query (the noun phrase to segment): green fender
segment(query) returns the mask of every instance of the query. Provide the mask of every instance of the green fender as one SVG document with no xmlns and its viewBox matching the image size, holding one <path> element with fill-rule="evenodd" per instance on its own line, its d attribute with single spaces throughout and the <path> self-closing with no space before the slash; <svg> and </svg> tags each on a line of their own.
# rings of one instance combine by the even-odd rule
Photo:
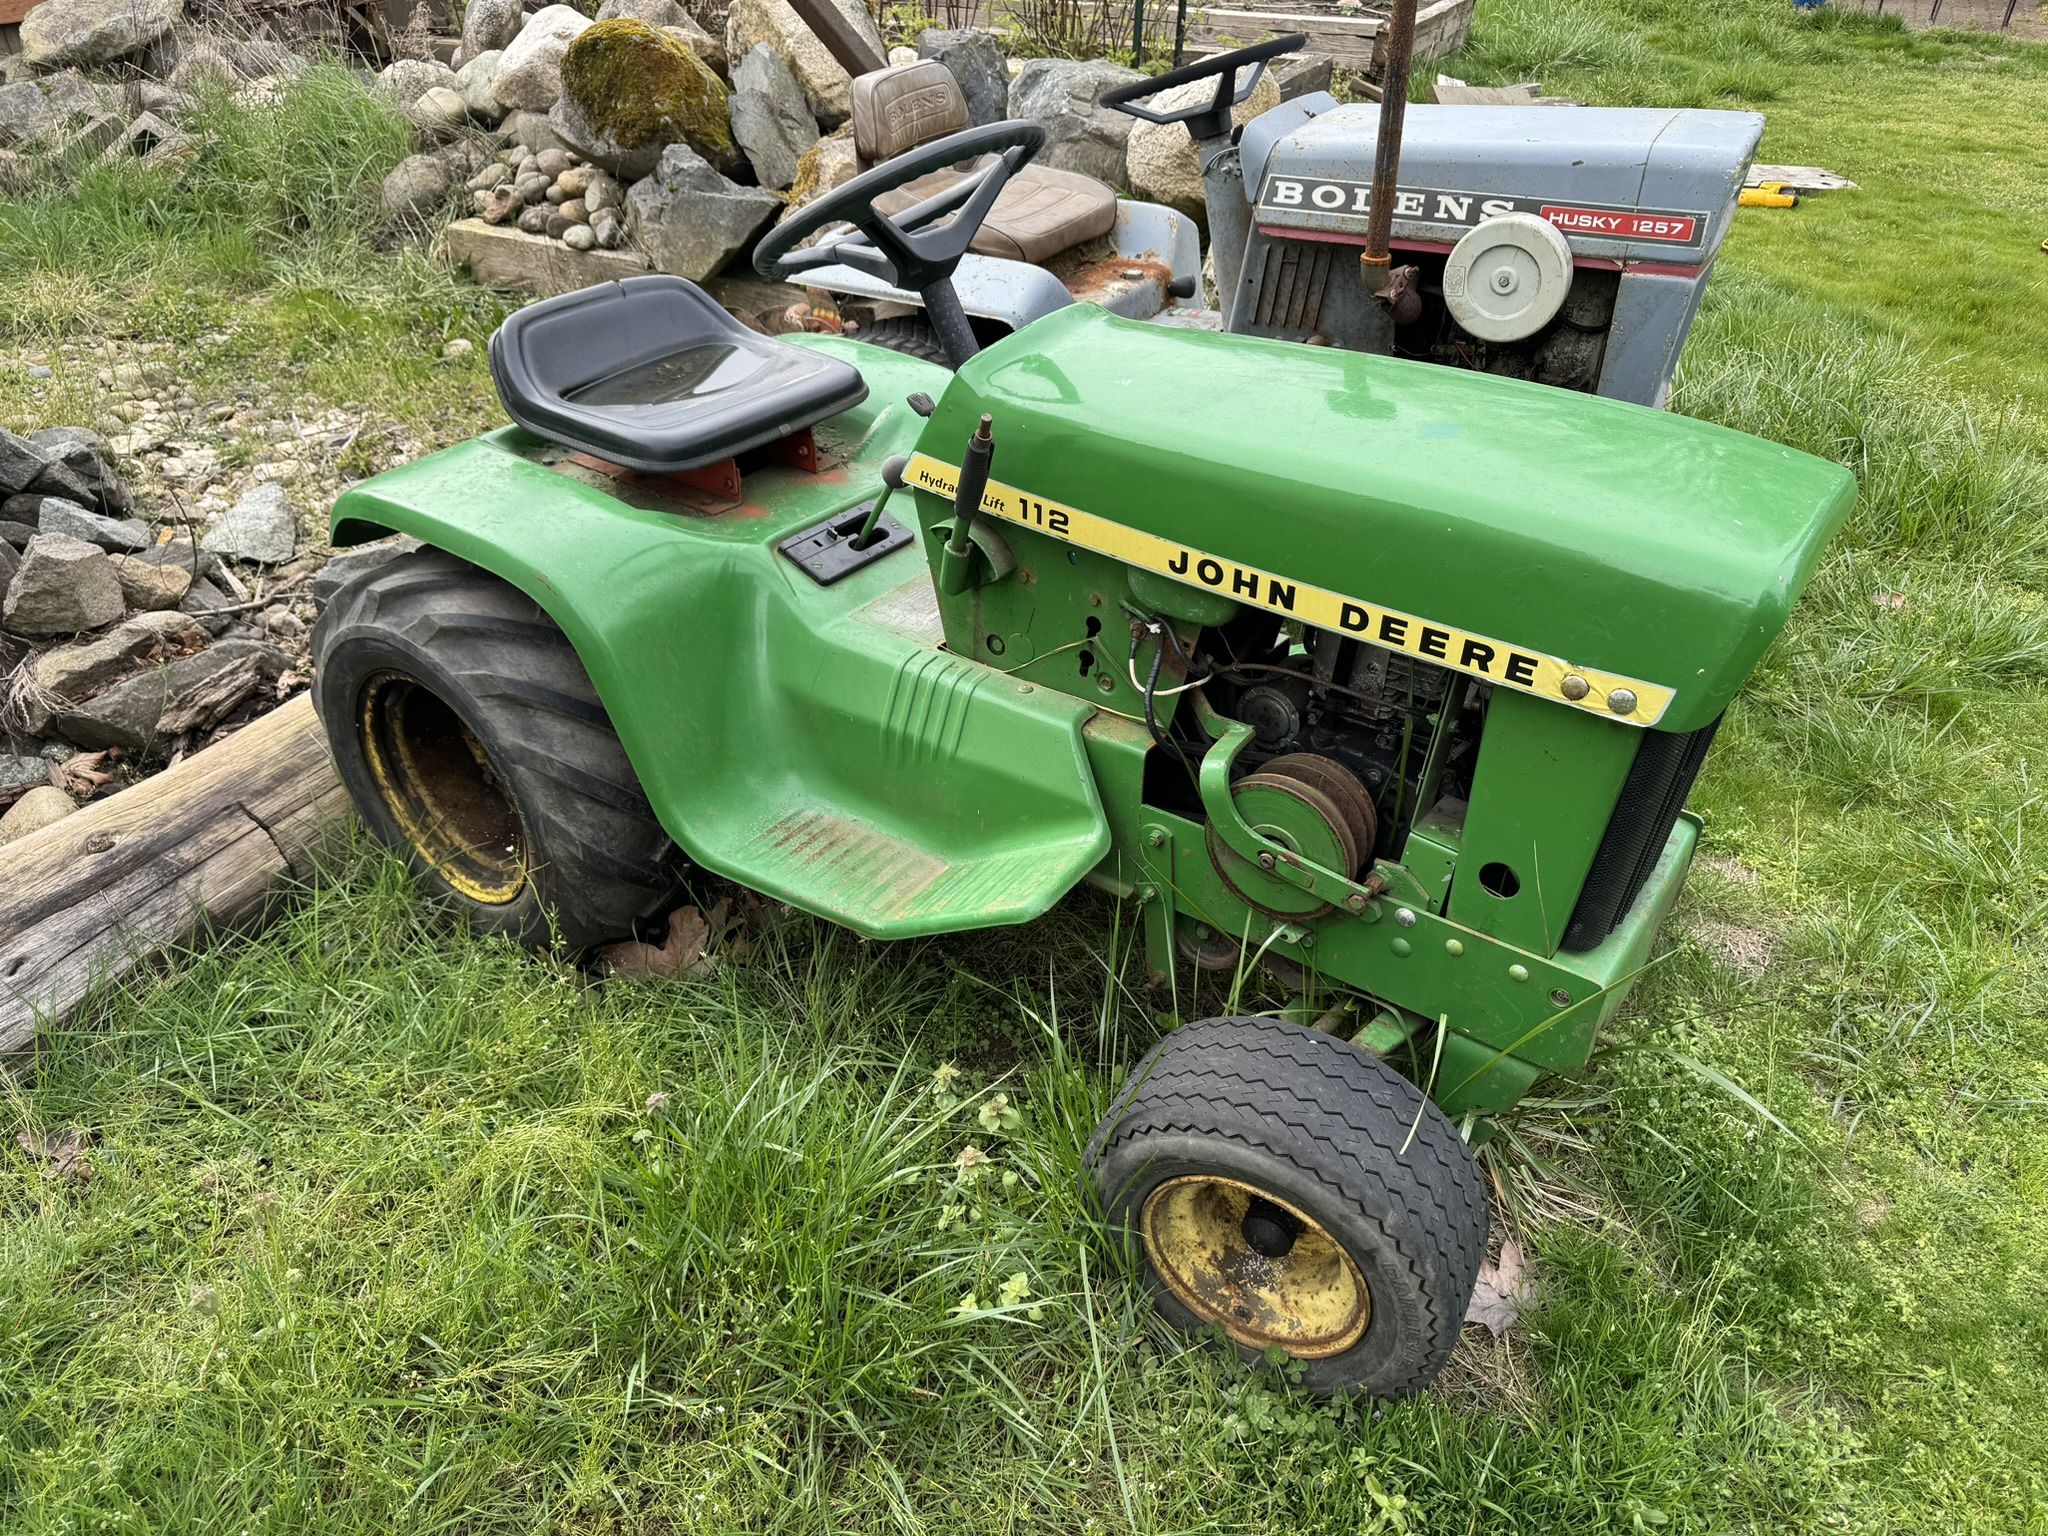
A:
<svg viewBox="0 0 2048 1536">
<path fill-rule="evenodd" d="M 924 423 L 902 401 L 914 389 L 940 394 L 949 376 L 928 364 L 840 339 L 810 339 L 861 366 L 872 387 L 867 402 L 817 427 L 820 472 L 773 464 L 748 470 L 739 506 L 710 514 L 659 476 L 612 479 L 518 429 L 506 428 L 379 475 L 344 494 L 332 513 L 336 545 L 402 532 L 495 574 L 534 598 L 573 643 L 663 824 L 686 853 L 704 867 L 877 938 L 1022 922 L 1042 914 L 1104 858 L 1111 837 L 1081 736 L 1092 705 L 945 653 L 924 556 L 915 542 L 828 587 L 817 586 L 774 548 L 780 540 L 874 495 L 885 458 L 909 451 Z"/>
</svg>

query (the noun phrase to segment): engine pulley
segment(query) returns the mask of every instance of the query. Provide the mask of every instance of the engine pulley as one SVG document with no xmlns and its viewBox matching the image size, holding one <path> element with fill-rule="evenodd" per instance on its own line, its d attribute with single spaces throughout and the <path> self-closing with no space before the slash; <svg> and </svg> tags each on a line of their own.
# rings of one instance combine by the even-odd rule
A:
<svg viewBox="0 0 2048 1536">
<path fill-rule="evenodd" d="M 1547 221 L 1533 214 L 1513 213 L 1484 220 L 1459 240 L 1447 260 L 1442 280 L 1444 299 L 1455 321 L 1472 336 L 1488 342 L 1513 342 L 1535 334 L 1556 316 L 1572 286 L 1573 268 L 1570 248 L 1563 234 Z"/>
<path fill-rule="evenodd" d="M 1310 862 L 1353 879 L 1372 848 L 1370 796 L 1340 764 L 1313 754 L 1293 754 L 1274 760 L 1233 783 L 1232 796 L 1240 814 L 1255 831 Z M 1316 916 L 1330 909 L 1328 903 L 1240 855 L 1223 842 L 1212 826 L 1206 839 L 1211 861 L 1223 883 L 1250 906 L 1271 916 L 1299 919 Z"/>
</svg>

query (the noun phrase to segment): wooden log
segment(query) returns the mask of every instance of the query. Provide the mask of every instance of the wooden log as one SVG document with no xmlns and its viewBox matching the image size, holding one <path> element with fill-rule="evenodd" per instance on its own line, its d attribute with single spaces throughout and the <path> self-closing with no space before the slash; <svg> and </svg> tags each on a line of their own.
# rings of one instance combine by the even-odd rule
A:
<svg viewBox="0 0 2048 1536">
<path fill-rule="evenodd" d="M 345 822 L 349 810 L 309 695 L 303 695 L 169 769 L 0 849 L 0 1053 L 30 1046 L 37 1029 L 66 1020 L 99 981 L 117 980 L 170 947 L 188 942 L 213 924 L 232 924 L 254 915 L 280 878 L 310 874 L 312 854 Z"/>
<path fill-rule="evenodd" d="M 453 223 L 445 232 L 447 254 L 454 263 L 468 267 L 474 281 L 483 286 L 524 291 L 543 297 L 573 291 L 599 283 L 642 275 L 652 270 L 652 263 L 638 251 L 624 249 L 577 252 L 556 240 L 472 218 Z"/>
</svg>

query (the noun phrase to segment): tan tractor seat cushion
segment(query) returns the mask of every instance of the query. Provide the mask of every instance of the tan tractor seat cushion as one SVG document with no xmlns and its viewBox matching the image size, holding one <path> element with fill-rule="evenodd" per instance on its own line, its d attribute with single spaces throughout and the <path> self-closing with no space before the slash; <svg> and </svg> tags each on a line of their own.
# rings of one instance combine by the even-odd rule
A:
<svg viewBox="0 0 2048 1536">
<path fill-rule="evenodd" d="M 1017 174 L 1002 191 L 970 247 L 977 254 L 1039 264 L 1090 240 L 1109 234 L 1115 227 L 1118 201 L 1113 190 L 1101 181 L 1073 172 L 1030 164 Z M 922 177 L 875 199 L 876 210 L 893 216 L 957 184 L 988 161 L 984 159 Z"/>
<path fill-rule="evenodd" d="M 921 145 L 970 126 L 965 98 L 951 72 L 937 60 L 923 60 L 858 76 L 851 83 L 851 115 L 857 159 L 863 168 L 871 167 Z"/>
</svg>

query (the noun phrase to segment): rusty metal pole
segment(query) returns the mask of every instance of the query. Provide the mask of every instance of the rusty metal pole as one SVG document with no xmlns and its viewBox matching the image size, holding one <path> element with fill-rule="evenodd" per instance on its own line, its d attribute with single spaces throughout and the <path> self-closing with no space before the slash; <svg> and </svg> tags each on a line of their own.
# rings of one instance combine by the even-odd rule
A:
<svg viewBox="0 0 2048 1536">
<path fill-rule="evenodd" d="M 1368 290 L 1378 295 L 1387 285 L 1390 262 L 1390 233 L 1398 182 L 1401 144 L 1414 41 L 1417 0 L 1394 0 L 1382 37 L 1384 41 L 1382 91 L 1375 159 L 1364 248 L 1361 264 Z"/>
</svg>

